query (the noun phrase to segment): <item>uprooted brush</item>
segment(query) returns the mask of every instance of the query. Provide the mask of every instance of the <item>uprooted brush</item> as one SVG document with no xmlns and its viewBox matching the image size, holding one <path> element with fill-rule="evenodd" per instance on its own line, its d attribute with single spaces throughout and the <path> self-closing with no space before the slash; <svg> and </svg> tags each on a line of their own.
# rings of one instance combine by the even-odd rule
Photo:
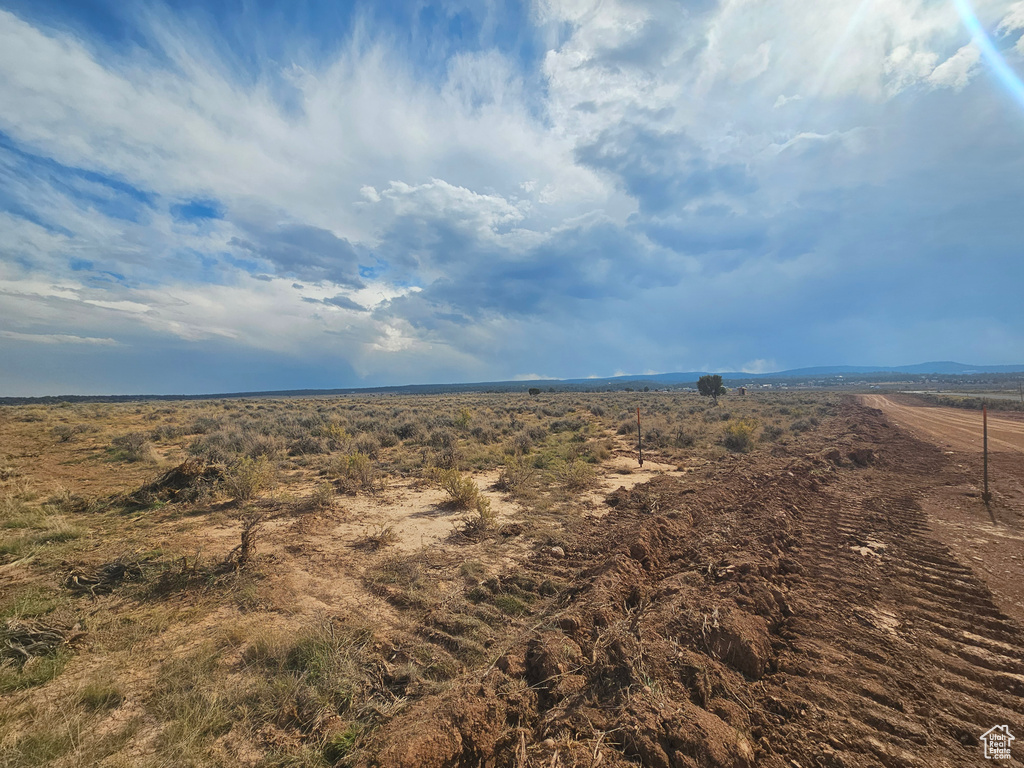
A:
<svg viewBox="0 0 1024 768">
<path fill-rule="evenodd" d="M 140 561 L 120 558 L 93 568 L 74 568 L 67 573 L 63 581 L 63 585 L 73 592 L 80 594 L 88 593 L 94 596 L 109 593 L 116 587 L 127 581 L 141 581 L 143 577 L 142 562 Z"/>
<path fill-rule="evenodd" d="M 24 663 L 33 657 L 53 654 L 61 647 L 72 643 L 86 633 L 79 623 L 70 628 L 55 627 L 9 619 L 0 630 L 0 659 L 11 659 L 18 663 Z"/>
</svg>

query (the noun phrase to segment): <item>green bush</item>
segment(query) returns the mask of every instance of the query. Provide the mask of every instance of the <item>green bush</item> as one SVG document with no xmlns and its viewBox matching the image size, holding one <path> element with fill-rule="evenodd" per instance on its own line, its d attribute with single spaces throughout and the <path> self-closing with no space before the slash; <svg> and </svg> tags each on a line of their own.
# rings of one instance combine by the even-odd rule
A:
<svg viewBox="0 0 1024 768">
<path fill-rule="evenodd" d="M 753 448 L 758 425 L 757 421 L 744 419 L 732 422 L 725 427 L 723 443 L 726 448 L 735 452 L 747 453 Z"/>
<path fill-rule="evenodd" d="M 480 495 L 479 488 L 470 476 L 464 476 L 456 469 L 438 469 L 435 475 L 436 482 L 448 495 L 450 504 L 456 508 L 465 509 L 473 509 Z"/>
<path fill-rule="evenodd" d="M 567 491 L 579 491 L 589 487 L 594 477 L 594 470 L 592 466 L 577 458 L 570 461 L 559 463 L 554 470 L 555 477 L 558 483 Z"/>
<path fill-rule="evenodd" d="M 490 500 L 481 494 L 478 487 L 471 477 L 461 475 L 456 469 L 441 469 L 436 471 L 436 480 L 440 486 L 448 495 L 450 504 L 458 509 L 473 510 L 477 511 L 477 517 L 468 521 L 467 527 L 477 529 L 489 529 L 496 521 L 496 514 L 491 509 Z"/>
</svg>

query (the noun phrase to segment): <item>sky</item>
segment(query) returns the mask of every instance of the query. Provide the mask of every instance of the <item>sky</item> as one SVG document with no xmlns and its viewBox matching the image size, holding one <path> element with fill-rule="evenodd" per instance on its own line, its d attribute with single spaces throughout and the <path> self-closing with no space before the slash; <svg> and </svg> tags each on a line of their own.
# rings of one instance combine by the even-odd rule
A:
<svg viewBox="0 0 1024 768">
<path fill-rule="evenodd" d="M 987 365 L 1024 363 L 1024 0 L 614 0 L 415 2 L 0 0 L 0 395 L 192 393 L 578 377 L 693 370 L 762 372 L 817 365 L 900 365 L 940 359 Z"/>
</svg>

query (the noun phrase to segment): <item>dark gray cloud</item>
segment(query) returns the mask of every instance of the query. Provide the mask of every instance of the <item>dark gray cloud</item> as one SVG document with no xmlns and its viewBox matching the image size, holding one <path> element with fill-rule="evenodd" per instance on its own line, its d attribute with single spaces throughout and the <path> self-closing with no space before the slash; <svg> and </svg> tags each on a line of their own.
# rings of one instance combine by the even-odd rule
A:
<svg viewBox="0 0 1024 768">
<path fill-rule="evenodd" d="M 319 299 L 311 297 L 302 297 L 302 301 L 306 303 L 326 305 L 361 312 L 366 312 L 370 311 L 366 307 L 343 295 L 338 295 L 323 299 Z"/>
<path fill-rule="evenodd" d="M 346 309 L 362 312 L 368 311 L 368 309 L 349 298 L 342 295 L 336 295 L 336 296 L 324 299 L 323 302 L 324 304 Z"/>
<path fill-rule="evenodd" d="M 313 282 L 327 282 L 353 288 L 362 288 L 364 284 L 358 274 L 360 255 L 350 242 L 325 229 L 303 224 L 291 224 L 272 229 L 263 229 L 243 224 L 245 237 L 232 237 L 228 244 L 251 256 L 270 262 L 276 269 L 279 275 L 293 277 Z"/>
<path fill-rule="evenodd" d="M 541 244 L 522 251 L 509 251 L 483 239 L 467 243 L 468 234 L 461 232 L 449 239 L 449 228 L 431 229 L 431 236 L 422 239 L 438 249 L 438 254 L 420 249 L 419 258 L 424 266 L 442 264 L 448 267 L 444 275 L 422 286 L 422 290 L 394 299 L 376 311 L 380 317 L 400 317 L 421 330 L 433 331 L 487 319 L 526 319 L 543 316 L 546 322 L 556 323 L 568 315 L 603 311 L 609 300 L 630 300 L 647 288 L 675 286 L 685 273 L 685 262 L 674 252 L 654 246 L 639 233 L 602 221 L 573 227 L 554 234 Z M 419 221 L 416 228 L 422 234 L 426 223 Z M 397 233 L 397 240 L 405 240 L 406 234 Z"/>
<path fill-rule="evenodd" d="M 713 164 L 704 157 L 704 151 L 682 132 L 660 132 L 644 126 L 629 124 L 604 130 L 594 142 L 577 147 L 576 157 L 579 162 L 596 170 L 611 174 L 624 191 L 636 199 L 643 213 L 658 213 L 716 193 L 747 195 L 757 190 L 757 183 L 742 165 L 735 163 Z"/>
</svg>

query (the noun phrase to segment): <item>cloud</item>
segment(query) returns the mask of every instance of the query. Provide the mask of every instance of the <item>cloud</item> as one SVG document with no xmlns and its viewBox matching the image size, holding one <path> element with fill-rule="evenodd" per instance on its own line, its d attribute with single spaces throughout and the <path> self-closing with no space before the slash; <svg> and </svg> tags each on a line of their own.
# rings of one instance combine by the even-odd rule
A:
<svg viewBox="0 0 1024 768">
<path fill-rule="evenodd" d="M 772 360 L 756 359 L 745 363 L 739 370 L 745 373 L 757 374 L 773 372 L 779 370 L 776 363 Z"/>
<path fill-rule="evenodd" d="M 66 334 L 42 334 L 22 333 L 10 331 L 0 331 L 0 337 L 13 340 L 35 344 L 79 344 L 113 346 L 119 344 L 116 340 L 109 338 L 84 337 Z"/>
<path fill-rule="evenodd" d="M 323 281 L 354 288 L 364 287 L 364 283 L 358 278 L 359 255 L 350 242 L 325 229 L 299 224 L 287 225 L 269 231 L 254 224 L 249 226 L 247 239 L 232 237 L 228 244 L 244 255 L 255 257 L 272 265 L 280 275 L 316 282 Z"/>
<path fill-rule="evenodd" d="M 711 162 L 685 133 L 657 133 L 643 126 L 626 126 L 601 133 L 593 143 L 577 148 L 577 158 L 582 164 L 611 173 L 630 196 L 636 199 L 644 212 L 657 212 L 701 198 L 707 198 L 719 194 L 751 193 L 756 184 L 739 163 Z"/>
<path fill-rule="evenodd" d="M 976 71 L 980 58 L 980 54 L 977 48 L 973 44 L 962 47 L 952 56 L 934 68 L 927 78 L 928 82 L 934 87 L 947 87 L 957 91 L 961 90 L 969 84 Z"/>
<path fill-rule="evenodd" d="M 367 308 L 347 297 L 342 295 L 336 295 L 336 296 L 324 299 L 323 303 L 328 305 L 359 312 L 367 312 Z"/>
</svg>

